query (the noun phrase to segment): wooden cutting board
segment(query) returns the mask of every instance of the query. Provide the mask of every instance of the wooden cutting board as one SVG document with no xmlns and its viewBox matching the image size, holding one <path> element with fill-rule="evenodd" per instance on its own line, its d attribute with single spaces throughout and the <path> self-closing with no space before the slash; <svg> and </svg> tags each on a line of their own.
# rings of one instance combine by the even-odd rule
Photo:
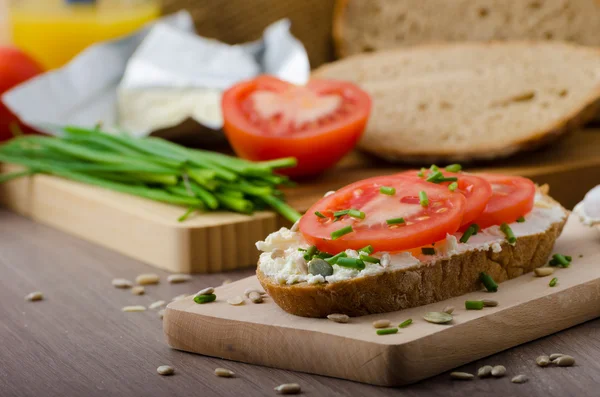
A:
<svg viewBox="0 0 600 397">
<path fill-rule="evenodd" d="M 569 269 L 558 269 L 552 277 L 558 277 L 558 284 L 552 288 L 548 285 L 551 277 L 537 278 L 527 274 L 501 284 L 498 293 L 477 292 L 429 305 L 391 313 L 352 318 L 349 324 L 334 323 L 328 320 L 297 317 L 286 313 L 268 299 L 263 304 L 253 304 L 248 301 L 242 306 L 230 306 L 225 301 L 230 297 L 243 294 L 247 287 L 261 287 L 254 276 L 216 289 L 217 302 L 200 305 L 189 298 L 169 304 L 164 317 L 164 329 L 169 345 L 176 349 L 243 362 L 324 375 L 384 386 L 397 386 L 412 383 L 525 342 L 533 340 L 600 316 L 600 234 L 597 229 L 585 227 L 572 215 L 556 245 L 555 251 L 574 257 L 572 265 Z M 376 319 L 389 319 L 396 325 L 411 317 L 413 324 L 393 335 L 378 336 L 371 324 Z M 455 306 L 454 319 L 450 325 L 429 324 L 422 319 L 423 312 L 442 310 L 448 305 Z M 499 306 L 478 311 L 465 311 L 464 301 L 484 298 L 498 300 Z"/>
</svg>

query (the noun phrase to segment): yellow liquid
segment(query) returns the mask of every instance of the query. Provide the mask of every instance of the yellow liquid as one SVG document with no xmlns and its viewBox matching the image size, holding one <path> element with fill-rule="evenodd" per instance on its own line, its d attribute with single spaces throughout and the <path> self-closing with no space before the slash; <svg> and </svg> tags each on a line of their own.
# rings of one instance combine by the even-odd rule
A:
<svg viewBox="0 0 600 397">
<path fill-rule="evenodd" d="M 116 38 L 129 34 L 160 15 L 160 6 L 158 1 L 123 1 L 109 0 L 97 1 L 95 5 L 83 4 L 68 4 L 63 0 L 26 0 L 11 2 L 10 13 L 10 20 L 13 43 L 32 56 L 48 69 L 56 68 L 65 64 L 86 47 L 97 42 Z"/>
</svg>

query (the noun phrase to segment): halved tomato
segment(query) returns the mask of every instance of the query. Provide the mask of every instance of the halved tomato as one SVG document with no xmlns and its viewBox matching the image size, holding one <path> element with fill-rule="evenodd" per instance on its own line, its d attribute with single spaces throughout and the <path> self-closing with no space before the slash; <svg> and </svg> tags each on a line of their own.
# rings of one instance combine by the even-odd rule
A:
<svg viewBox="0 0 600 397">
<path fill-rule="evenodd" d="M 461 226 L 470 225 L 475 219 L 481 215 L 492 195 L 492 188 L 490 183 L 486 180 L 475 175 L 462 172 L 454 173 L 440 169 L 439 171 L 447 178 L 456 177 L 458 186 L 455 191 L 463 194 L 466 199 L 466 204 Z M 413 170 L 402 173 L 403 174 L 417 176 L 420 171 Z M 451 181 L 438 183 L 442 186 L 448 186 L 452 183 Z M 422 177 L 427 179 L 428 172 Z"/>
<path fill-rule="evenodd" d="M 406 175 L 395 175 L 367 179 L 349 185 L 322 199 L 310 208 L 300 221 L 299 228 L 306 239 L 320 250 L 333 254 L 348 249 L 359 249 L 371 244 L 376 251 L 399 251 L 424 246 L 445 238 L 446 234 L 456 232 L 460 226 L 466 200 L 462 194 L 452 192 L 446 187 L 427 182 L 419 178 Z M 364 214 L 364 219 L 347 215 L 336 217 L 334 213 L 350 209 L 359 210 Z M 352 227 L 352 231 L 336 239 L 332 238 L 332 233 L 348 227 Z M 389 187 L 395 189 L 394 194 L 381 193 L 381 187 Z M 423 206 L 420 201 L 421 191 L 427 196 L 428 206 Z M 403 217 L 403 222 L 398 221 Z"/>
<path fill-rule="evenodd" d="M 332 166 L 354 147 L 364 131 L 371 107 L 370 96 L 352 83 L 330 80 L 312 80 L 305 86 L 296 86 L 270 76 L 261 76 L 252 80 L 238 83 L 223 93 L 222 104 L 225 132 L 236 154 L 243 158 L 256 161 L 292 156 L 297 158 L 299 164 L 294 168 L 283 170 L 287 175 L 297 176 L 316 174 Z"/>
<path fill-rule="evenodd" d="M 535 196 L 535 185 L 531 180 L 521 177 L 490 174 L 477 174 L 477 176 L 483 178 L 488 181 L 491 185 L 493 193 L 483 213 L 473 222 L 483 228 L 504 223 L 511 223 L 530 212 L 533 208 Z"/>
</svg>

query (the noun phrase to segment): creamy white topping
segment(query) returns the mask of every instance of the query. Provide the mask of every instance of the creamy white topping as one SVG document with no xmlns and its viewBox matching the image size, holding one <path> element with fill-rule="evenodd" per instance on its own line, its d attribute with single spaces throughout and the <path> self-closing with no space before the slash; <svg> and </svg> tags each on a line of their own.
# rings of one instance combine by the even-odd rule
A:
<svg viewBox="0 0 600 397">
<path fill-rule="evenodd" d="M 501 243 L 505 240 L 505 236 L 498 226 L 493 226 L 482 230 L 476 235 L 471 236 L 467 243 L 458 242 L 463 233 L 448 234 L 445 240 L 435 244 L 436 254 L 431 256 L 406 252 L 389 253 L 385 252 L 378 252 L 371 255 L 380 258 L 380 264 L 366 263 L 365 269 L 360 270 L 333 265 L 333 274 L 325 277 L 319 275 L 315 276 L 307 272 L 307 265 L 302 252 L 298 248 L 307 249 L 310 245 L 299 232 L 283 228 L 269 235 L 265 241 L 256 242 L 257 249 L 264 252 L 259 257 L 259 268 L 264 274 L 273 278 L 280 284 L 293 284 L 301 282 L 316 284 L 327 282 L 332 283 L 346 280 L 357 277 L 377 275 L 385 272 L 425 265 L 442 258 L 447 258 L 468 251 L 487 251 L 491 249 L 494 253 L 502 252 Z M 516 238 L 545 232 L 553 224 L 562 221 L 566 216 L 561 206 L 547 200 L 543 196 L 538 194 L 534 208 L 525 218 L 525 222 L 509 224 Z M 358 252 L 353 250 L 345 250 L 348 257 L 355 258 L 359 256 Z"/>
<path fill-rule="evenodd" d="M 600 184 L 592 189 L 585 195 L 584 200 L 579 203 L 575 206 L 573 211 L 579 216 L 581 222 L 586 225 L 590 226 L 600 224 Z"/>
</svg>

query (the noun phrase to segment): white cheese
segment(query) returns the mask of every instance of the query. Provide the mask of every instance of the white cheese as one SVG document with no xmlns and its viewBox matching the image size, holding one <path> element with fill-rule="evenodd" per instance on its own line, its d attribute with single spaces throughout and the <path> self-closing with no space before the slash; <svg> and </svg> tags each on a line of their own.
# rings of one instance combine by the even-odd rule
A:
<svg viewBox="0 0 600 397">
<path fill-rule="evenodd" d="M 573 211 L 577 214 L 583 224 L 590 226 L 600 224 L 600 184 L 592 189 L 585 195 L 584 200 L 579 203 L 575 206 Z"/>
</svg>

